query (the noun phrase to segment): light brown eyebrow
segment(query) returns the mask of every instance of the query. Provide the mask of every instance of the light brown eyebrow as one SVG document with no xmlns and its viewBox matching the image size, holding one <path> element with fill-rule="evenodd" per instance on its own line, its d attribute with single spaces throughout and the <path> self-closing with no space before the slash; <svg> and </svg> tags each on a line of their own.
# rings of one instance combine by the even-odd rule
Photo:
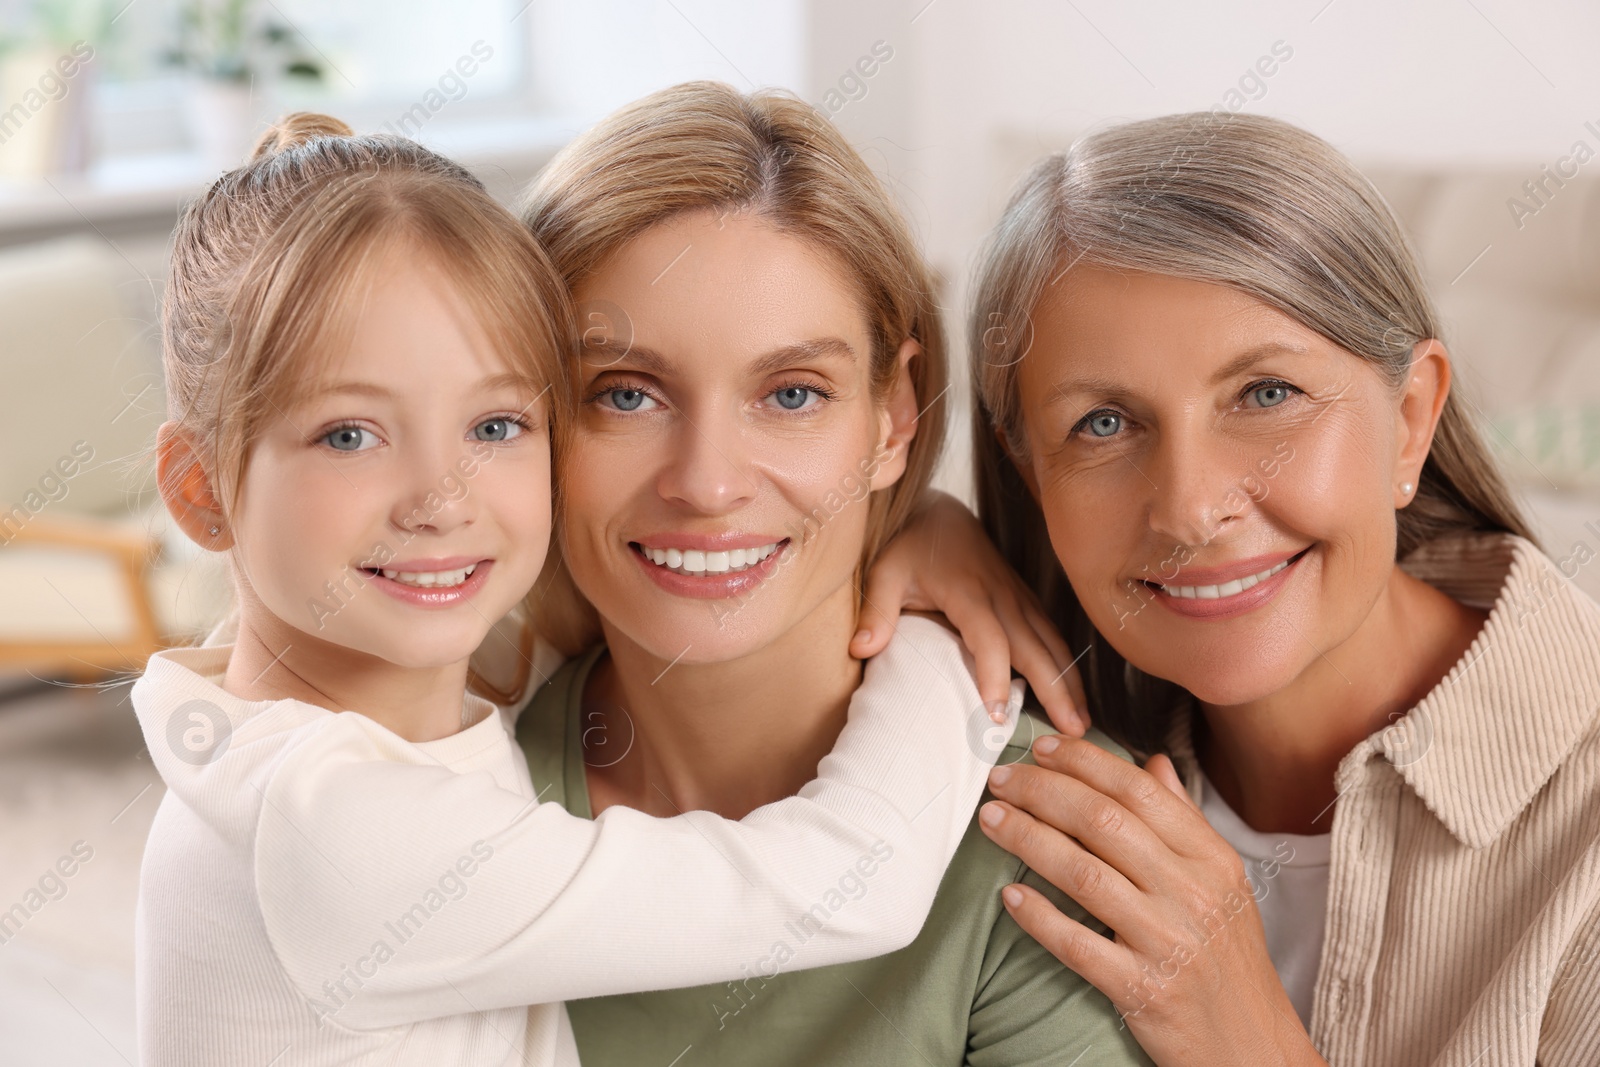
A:
<svg viewBox="0 0 1600 1067">
<path fill-rule="evenodd" d="M 599 365 L 591 368 L 598 371 L 606 370 L 625 360 L 630 363 L 630 368 L 661 377 L 666 375 L 671 369 L 671 363 L 662 355 L 649 347 L 607 339 L 583 343 L 580 361 L 585 364 L 595 363 Z"/>
<path fill-rule="evenodd" d="M 838 337 L 822 337 L 794 343 L 777 348 L 755 360 L 751 365 L 751 374 L 764 375 L 785 369 L 796 364 L 819 359 L 842 359 L 853 364 L 857 359 L 857 354 L 849 343 Z"/>
<path fill-rule="evenodd" d="M 379 398 L 393 398 L 394 392 L 387 387 L 376 383 L 359 381 L 335 381 L 320 385 L 307 399 L 318 399 L 330 396 L 365 396 Z"/>
<path fill-rule="evenodd" d="M 1211 384 L 1219 384 L 1243 373 L 1259 362 L 1276 355 L 1304 355 L 1309 351 L 1305 346 L 1272 341 L 1253 346 L 1231 359 L 1212 376 Z"/>
<path fill-rule="evenodd" d="M 841 359 L 854 363 L 858 357 L 855 349 L 845 340 L 835 337 L 820 337 L 783 345 L 756 358 L 748 367 L 752 375 L 764 376 L 797 364 L 819 359 Z M 584 344 L 583 361 L 601 364 L 595 370 L 602 370 L 626 360 L 632 369 L 662 377 L 668 377 L 674 368 L 674 362 L 655 350 L 638 344 L 626 344 L 608 338 Z"/>
<path fill-rule="evenodd" d="M 1124 384 L 1109 378 L 1097 376 L 1079 376 L 1060 380 L 1053 384 L 1047 403 L 1047 407 L 1064 402 L 1073 394 L 1083 392 L 1098 394 L 1115 394 L 1124 390 Z"/>
<path fill-rule="evenodd" d="M 1220 384 L 1245 372 L 1258 363 L 1274 355 L 1304 355 L 1310 350 L 1302 346 L 1274 341 L 1253 346 L 1232 358 L 1211 377 L 1210 384 Z M 1073 394 L 1086 392 L 1101 395 L 1118 395 L 1128 391 L 1125 383 L 1101 376 L 1066 377 L 1053 385 L 1046 407 L 1066 402 Z"/>
<path fill-rule="evenodd" d="M 485 377 L 475 386 L 479 392 L 494 392 L 503 389 L 515 389 L 531 392 L 540 392 L 538 380 L 527 375 L 511 371 L 507 371 Z"/>
<path fill-rule="evenodd" d="M 319 386 L 308 398 L 313 400 L 331 396 L 362 396 L 380 399 L 392 399 L 395 395 L 394 391 L 381 383 L 353 380 L 336 380 Z M 474 387 L 476 391 L 486 393 L 508 388 L 514 388 L 532 392 L 537 391 L 535 381 L 526 375 L 513 372 L 502 372 L 484 377 Z"/>
</svg>

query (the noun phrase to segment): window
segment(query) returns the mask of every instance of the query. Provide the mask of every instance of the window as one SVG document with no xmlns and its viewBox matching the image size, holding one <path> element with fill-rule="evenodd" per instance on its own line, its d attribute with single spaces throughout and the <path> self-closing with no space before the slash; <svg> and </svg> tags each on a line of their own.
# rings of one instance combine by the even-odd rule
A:
<svg viewBox="0 0 1600 1067">
<path fill-rule="evenodd" d="M 626 101 L 683 79 L 712 78 L 746 89 L 772 84 L 804 91 L 806 0 L 532 0 L 88 0 L 0 0 L 0 95 L 13 95 L 7 86 L 36 78 L 77 41 L 87 41 L 95 56 L 65 95 L 28 122 L 30 145 L 0 143 L 0 231 L 69 227 L 100 214 L 163 211 L 243 156 L 251 139 L 266 121 L 289 110 L 328 111 L 363 132 L 386 129 L 424 140 L 465 161 L 503 170 L 506 183 L 520 181 L 571 134 Z M 68 141 L 89 143 L 90 173 L 45 187 L 37 176 L 61 171 L 59 146 Z M 229 18 L 244 31 L 228 36 Z"/>
</svg>

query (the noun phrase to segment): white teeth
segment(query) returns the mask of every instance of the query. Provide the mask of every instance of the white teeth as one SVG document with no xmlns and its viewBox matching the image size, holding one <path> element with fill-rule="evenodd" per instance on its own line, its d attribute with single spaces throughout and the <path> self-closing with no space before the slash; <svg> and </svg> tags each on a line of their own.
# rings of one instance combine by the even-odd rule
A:
<svg viewBox="0 0 1600 1067">
<path fill-rule="evenodd" d="M 1286 560 L 1258 574 L 1216 585 L 1196 586 L 1162 586 L 1160 590 L 1170 596 L 1191 599 L 1219 599 L 1234 596 L 1275 575 L 1289 565 L 1290 560 Z"/>
<path fill-rule="evenodd" d="M 476 563 L 466 567 L 450 571 L 416 572 L 407 572 L 390 569 L 381 570 L 382 576 L 402 584 L 420 588 L 448 588 L 460 585 L 475 571 Z"/>
<path fill-rule="evenodd" d="M 642 554 L 656 564 L 679 573 L 693 575 L 735 573 L 755 566 L 778 551 L 778 542 L 767 545 L 723 551 L 709 551 L 672 548 L 662 549 L 641 547 Z"/>
</svg>

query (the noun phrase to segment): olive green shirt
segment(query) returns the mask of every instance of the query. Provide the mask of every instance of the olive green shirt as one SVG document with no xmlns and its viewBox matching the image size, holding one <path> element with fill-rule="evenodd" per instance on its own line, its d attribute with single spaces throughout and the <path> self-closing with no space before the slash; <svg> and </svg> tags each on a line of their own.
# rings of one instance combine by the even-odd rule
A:
<svg viewBox="0 0 1600 1067">
<path fill-rule="evenodd" d="M 1003 886 L 1019 881 L 1033 886 L 1077 920 L 1106 935 L 1106 927 L 987 838 L 974 817 L 938 889 L 929 917 L 918 937 L 904 949 L 862 962 L 805 970 L 750 966 L 745 979 L 719 985 L 572 1001 L 567 1005 L 584 1067 L 689 1067 L 760 1064 L 764 1067 L 937 1067 L 970 1063 L 977 1067 L 1086 1066 L 1150 1064 L 1104 994 L 1066 967 L 1015 924 L 999 899 Z M 585 775 L 582 700 L 584 684 L 603 647 L 568 663 L 534 697 L 520 718 L 517 731 L 539 800 L 552 801 L 585 818 L 592 817 Z M 1026 711 L 999 762 L 1032 762 L 1031 739 L 1052 730 L 1041 717 Z M 803 961 L 806 930 L 801 920 L 791 932 L 795 959 Z M 1088 739 L 1126 758 L 1126 752 L 1096 730 Z"/>
</svg>

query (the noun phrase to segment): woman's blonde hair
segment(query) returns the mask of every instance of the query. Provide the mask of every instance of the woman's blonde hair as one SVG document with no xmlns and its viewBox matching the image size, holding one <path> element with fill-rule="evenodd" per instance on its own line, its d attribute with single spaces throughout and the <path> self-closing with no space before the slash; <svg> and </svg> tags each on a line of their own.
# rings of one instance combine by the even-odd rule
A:
<svg viewBox="0 0 1600 1067">
<path fill-rule="evenodd" d="M 946 348 L 933 278 L 905 222 L 878 177 L 821 112 L 789 94 L 771 90 L 743 94 L 724 84 L 699 80 L 656 92 L 618 110 L 564 148 L 530 189 L 522 215 L 571 287 L 577 287 L 621 248 L 653 226 L 689 211 L 750 211 L 770 225 L 832 256 L 857 290 L 872 333 L 871 373 L 874 395 L 883 399 L 896 378 L 898 349 L 909 337 L 922 347 L 908 368 L 921 416 L 902 477 L 889 491 L 872 494 L 862 567 L 904 526 L 929 484 L 945 436 L 946 412 L 941 400 L 948 381 Z M 555 563 L 547 576 L 550 584 L 570 594 L 570 580 Z M 577 611 L 590 622 L 583 636 L 594 637 L 592 612 Z"/>
<path fill-rule="evenodd" d="M 182 213 L 173 240 L 171 270 L 163 307 L 163 350 L 170 417 L 187 437 L 227 512 L 235 506 L 252 445 L 267 421 L 286 409 L 346 336 L 375 262 L 398 242 L 407 242 L 439 265 L 501 356 L 536 389 L 565 393 L 563 348 L 574 334 L 566 288 L 527 230 L 467 170 L 411 141 L 387 135 L 356 136 L 339 119 L 296 112 L 283 118 L 259 140 L 248 163 L 223 175 Z M 509 695 L 475 677 L 474 688 L 493 699 L 509 699 Z M 188 472 L 174 469 L 167 477 L 181 480 Z"/>
<path fill-rule="evenodd" d="M 1175 115 L 1121 125 L 1090 136 L 1034 165 L 1015 192 L 981 255 L 970 327 L 974 397 L 974 443 L 980 517 L 1003 553 L 1037 592 L 1075 649 L 1093 647 L 1085 657 L 1085 682 L 1097 722 L 1130 746 L 1149 753 L 1164 744 L 1164 710 L 1177 696 L 1175 689 L 1132 668 L 1097 634 L 1074 596 L 1051 546 L 1044 519 L 1008 453 L 1025 463 L 1028 454 L 1020 414 L 1017 367 L 1032 345 L 1031 315 L 1050 282 L 1077 265 L 1154 273 L 1224 285 L 1255 298 L 1370 363 L 1398 390 L 1403 387 L 1416 343 L 1441 336 L 1440 323 L 1405 236 L 1385 201 L 1344 156 L 1320 138 L 1279 119 L 1211 112 Z M 1412 503 L 1397 513 L 1397 559 L 1435 537 L 1459 531 L 1501 531 L 1532 537 L 1498 470 L 1455 391 L 1448 397 Z"/>
</svg>

